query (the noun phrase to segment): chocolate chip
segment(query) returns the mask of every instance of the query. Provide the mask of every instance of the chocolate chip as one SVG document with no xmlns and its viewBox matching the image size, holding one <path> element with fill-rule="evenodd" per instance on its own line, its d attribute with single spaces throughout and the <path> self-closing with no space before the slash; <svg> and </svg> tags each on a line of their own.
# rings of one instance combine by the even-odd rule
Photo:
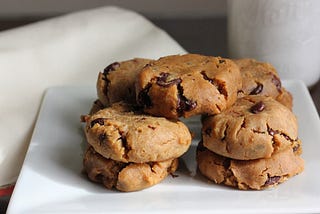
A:
<svg viewBox="0 0 320 214">
<path fill-rule="evenodd" d="M 211 136 L 212 128 L 208 128 L 205 130 L 205 134 L 209 136 Z"/>
<path fill-rule="evenodd" d="M 130 150 L 127 140 L 126 135 L 123 131 L 119 131 L 120 138 L 117 140 L 121 140 L 123 148 L 124 147 L 126 151 L 126 153 Z"/>
<path fill-rule="evenodd" d="M 226 100 L 228 95 L 228 94 L 224 86 L 224 84 L 219 83 L 219 81 L 217 79 L 211 78 L 208 77 L 205 71 L 201 71 L 200 74 L 204 77 L 202 78 L 208 81 L 213 85 L 216 87 L 220 94 L 222 94 L 225 98 Z"/>
<path fill-rule="evenodd" d="M 106 139 L 106 135 L 107 134 L 103 133 L 101 134 L 100 134 L 98 138 L 99 138 L 100 143 L 101 143 Z"/>
<path fill-rule="evenodd" d="M 222 163 L 225 169 L 229 169 L 231 162 L 231 160 L 227 158 L 226 157 L 223 161 L 223 163 Z"/>
<path fill-rule="evenodd" d="M 202 78 L 208 81 L 212 84 L 214 84 L 213 79 L 209 78 L 206 73 L 205 71 L 201 71 L 200 74 L 204 77 Z"/>
<path fill-rule="evenodd" d="M 255 114 L 256 114 L 263 111 L 265 108 L 265 104 L 261 101 L 257 103 L 251 107 L 250 111 Z"/>
<path fill-rule="evenodd" d="M 268 174 L 268 178 L 265 183 L 264 186 L 267 186 L 275 184 L 280 180 L 281 176 L 274 176 L 270 177 Z"/>
<path fill-rule="evenodd" d="M 176 85 L 181 83 L 182 82 L 181 78 L 171 79 L 173 80 L 168 80 L 168 77 L 171 75 L 168 73 L 161 72 L 159 77 L 157 77 L 157 79 L 156 83 L 160 86 L 164 87 L 168 87 L 172 85 Z"/>
<path fill-rule="evenodd" d="M 293 147 L 293 152 L 295 152 L 300 148 L 300 144 L 297 145 Z"/>
<path fill-rule="evenodd" d="M 156 128 L 156 127 L 149 125 L 147 127 L 153 130 L 157 129 Z"/>
<path fill-rule="evenodd" d="M 105 76 L 111 71 L 113 71 L 120 67 L 120 63 L 116 62 L 113 63 L 109 65 L 104 69 L 103 73 Z"/>
<path fill-rule="evenodd" d="M 268 127 L 268 131 L 269 135 L 274 136 L 274 135 L 279 133 L 279 131 L 271 129 L 272 128 Z"/>
<path fill-rule="evenodd" d="M 178 102 L 178 106 L 177 111 L 182 114 L 182 112 L 186 111 L 190 111 L 194 109 L 197 105 L 197 103 L 186 99 L 183 95 L 182 97 L 179 98 Z"/>
<path fill-rule="evenodd" d="M 96 118 L 98 119 L 93 119 L 95 120 L 91 121 L 90 126 L 91 128 L 96 124 L 98 123 L 100 125 L 104 125 L 104 118 Z"/>
<path fill-rule="evenodd" d="M 178 104 L 177 111 L 181 116 L 184 111 L 190 111 L 197 107 L 197 103 L 193 101 L 186 98 L 183 94 L 183 89 L 181 85 L 179 83 L 177 87 L 178 91 Z"/>
<path fill-rule="evenodd" d="M 276 87 L 279 92 L 281 91 L 281 86 L 282 88 L 281 83 L 280 79 L 277 77 L 277 76 L 273 74 L 272 81 L 271 79 L 272 82 Z"/>
<path fill-rule="evenodd" d="M 186 100 L 184 101 L 185 105 L 185 108 L 184 106 L 185 111 L 190 111 L 194 109 L 197 105 L 197 103 L 190 100 Z"/>
<path fill-rule="evenodd" d="M 138 97 L 138 102 L 141 106 L 142 105 L 146 107 L 151 107 L 152 105 L 152 103 L 151 99 L 148 94 L 150 89 L 152 85 L 149 82 L 146 87 L 139 92 Z"/>
<path fill-rule="evenodd" d="M 219 59 L 219 63 L 225 63 L 226 61 L 222 59 Z"/>
<path fill-rule="evenodd" d="M 95 182 L 101 183 L 103 181 L 104 177 L 103 175 L 99 173 L 99 174 L 96 175 L 94 179 Z"/>
<path fill-rule="evenodd" d="M 262 92 L 263 88 L 263 85 L 261 83 L 257 83 L 256 89 L 255 87 L 250 93 L 250 95 L 256 95 Z"/>
<path fill-rule="evenodd" d="M 120 67 L 120 63 L 116 62 L 115 62 L 111 64 L 106 67 L 103 72 L 104 77 L 102 78 L 106 83 L 105 82 L 105 87 L 103 88 L 103 92 L 106 96 L 109 101 L 108 92 L 108 88 L 110 84 L 110 80 L 107 77 L 107 76 L 110 71 L 114 71 L 115 70 L 119 67 Z"/>
<path fill-rule="evenodd" d="M 287 135 L 282 133 L 281 135 L 282 135 L 286 140 L 291 141 L 293 140 Z"/>
</svg>

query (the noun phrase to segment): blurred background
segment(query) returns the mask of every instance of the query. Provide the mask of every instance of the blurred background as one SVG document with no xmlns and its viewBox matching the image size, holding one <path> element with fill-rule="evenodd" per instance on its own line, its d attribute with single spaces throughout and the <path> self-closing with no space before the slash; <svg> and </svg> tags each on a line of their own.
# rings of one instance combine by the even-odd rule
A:
<svg viewBox="0 0 320 214">
<path fill-rule="evenodd" d="M 75 11 L 87 9 L 109 5 L 113 5 L 133 10 L 143 15 L 155 24 L 166 31 L 185 48 L 189 52 L 206 54 L 211 55 L 215 55 L 226 56 L 226 10 L 227 4 L 225 0 L 133 0 L 58 0 L 54 1 L 50 0 L 0 0 L 0 30 L 8 29 L 52 17 Z"/>
</svg>

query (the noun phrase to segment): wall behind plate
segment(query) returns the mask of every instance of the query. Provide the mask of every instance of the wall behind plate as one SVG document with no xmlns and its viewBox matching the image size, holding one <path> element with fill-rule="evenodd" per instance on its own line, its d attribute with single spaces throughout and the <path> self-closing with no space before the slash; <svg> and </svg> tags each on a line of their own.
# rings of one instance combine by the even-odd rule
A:
<svg viewBox="0 0 320 214">
<path fill-rule="evenodd" d="M 0 0 L 0 17 L 12 18 L 42 16 L 53 16 L 73 11 L 92 8 L 109 5 L 114 5 L 134 10 L 151 18 L 204 18 L 221 16 L 225 16 L 226 12 L 226 0 Z"/>
</svg>

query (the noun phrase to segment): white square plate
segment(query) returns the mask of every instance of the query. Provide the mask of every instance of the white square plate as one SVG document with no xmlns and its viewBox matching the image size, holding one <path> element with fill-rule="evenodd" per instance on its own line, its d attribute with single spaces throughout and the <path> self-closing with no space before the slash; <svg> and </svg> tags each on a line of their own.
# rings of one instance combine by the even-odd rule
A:
<svg viewBox="0 0 320 214">
<path fill-rule="evenodd" d="M 279 213 L 320 212 L 320 124 L 319 117 L 308 91 L 302 82 L 292 81 L 284 81 L 284 85 L 294 96 L 294 110 L 299 122 L 299 135 L 303 143 L 303 157 L 305 161 L 305 171 L 301 174 L 292 178 L 275 188 L 262 191 L 242 191 L 208 182 L 196 170 L 195 151 L 196 145 L 199 141 L 199 134 L 194 140 L 190 150 L 184 155 L 178 172 L 179 176 L 174 178 L 170 176 L 161 183 L 153 187 L 138 192 L 124 193 L 105 189 L 100 185 L 90 182 L 82 173 L 82 162 L 83 146 L 85 141 L 79 115 L 87 113 L 96 97 L 95 86 L 71 86 L 51 88 L 46 93 L 28 151 L 19 177 L 7 211 L 9 213 L 101 213 L 153 212 L 162 213 L 210 213 L 214 212 L 257 213 Z M 197 117 L 186 121 L 193 132 L 199 133 L 201 126 Z"/>
</svg>

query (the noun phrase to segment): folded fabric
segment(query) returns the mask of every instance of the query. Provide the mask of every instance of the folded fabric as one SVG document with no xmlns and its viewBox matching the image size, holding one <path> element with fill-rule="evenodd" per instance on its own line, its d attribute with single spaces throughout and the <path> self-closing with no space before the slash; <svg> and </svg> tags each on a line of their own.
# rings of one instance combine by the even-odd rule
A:
<svg viewBox="0 0 320 214">
<path fill-rule="evenodd" d="M 0 32 L 0 71 L 1 75 L 0 82 L 0 131 L 1 135 L 0 146 L 0 187 L 15 182 L 19 173 L 32 132 L 41 100 L 46 88 L 58 85 L 66 85 L 95 84 L 98 72 L 110 63 L 136 57 L 157 58 L 165 55 L 186 53 L 184 49 L 167 34 L 140 15 L 134 12 L 114 7 L 103 7 L 74 13 L 36 23 L 11 30 Z"/>
</svg>

